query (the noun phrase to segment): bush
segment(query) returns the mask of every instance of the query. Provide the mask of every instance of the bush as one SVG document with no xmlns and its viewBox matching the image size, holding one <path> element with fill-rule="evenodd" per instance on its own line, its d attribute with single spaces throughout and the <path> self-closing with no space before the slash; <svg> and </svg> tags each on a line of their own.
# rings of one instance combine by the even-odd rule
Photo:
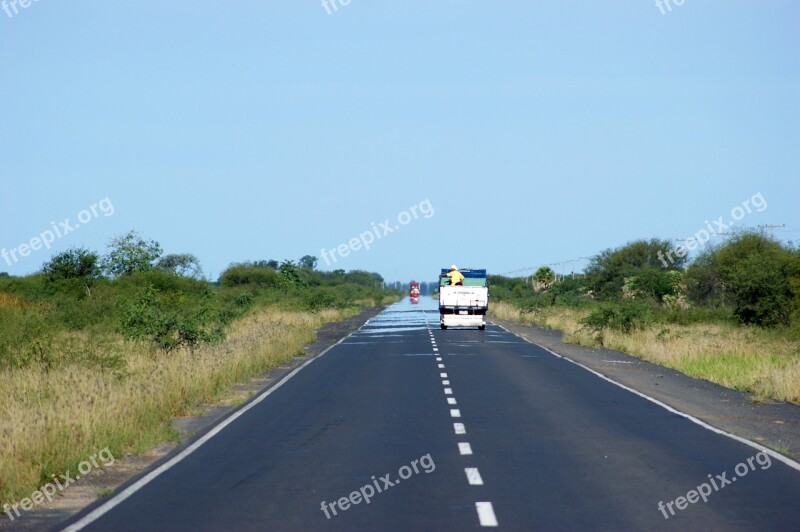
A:
<svg viewBox="0 0 800 532">
<path fill-rule="evenodd" d="M 168 352 L 180 347 L 192 348 L 200 344 L 222 339 L 224 335 L 224 324 L 219 315 L 212 305 L 213 296 L 209 293 L 199 302 L 194 301 L 188 304 L 179 294 L 163 294 L 150 285 L 143 290 L 132 302 L 120 302 L 122 309 L 122 318 L 119 332 L 128 340 L 145 340 Z"/>
<path fill-rule="evenodd" d="M 93 279 L 100 276 L 99 256 L 95 253 L 82 248 L 72 248 L 56 255 L 43 265 L 42 271 L 49 281 L 54 281 L 68 279 Z"/>
<path fill-rule="evenodd" d="M 597 332 L 601 332 L 604 328 L 629 333 L 634 330 L 644 328 L 653 321 L 653 315 L 649 307 L 643 304 L 625 303 L 607 303 L 600 305 L 596 308 L 585 318 L 580 322 L 585 326 Z"/>
<path fill-rule="evenodd" d="M 247 285 L 251 285 L 262 288 L 275 288 L 281 285 L 280 277 L 277 271 L 271 268 L 245 264 L 237 264 L 230 267 L 223 272 L 220 277 L 220 283 L 224 286 L 231 287 Z"/>
<path fill-rule="evenodd" d="M 791 289 L 785 274 L 777 266 L 775 258 L 766 255 L 754 254 L 741 261 L 735 265 L 729 277 L 731 290 L 734 294 L 735 307 L 734 314 L 742 323 L 753 324 L 769 327 L 788 324 L 792 308 Z"/>
</svg>

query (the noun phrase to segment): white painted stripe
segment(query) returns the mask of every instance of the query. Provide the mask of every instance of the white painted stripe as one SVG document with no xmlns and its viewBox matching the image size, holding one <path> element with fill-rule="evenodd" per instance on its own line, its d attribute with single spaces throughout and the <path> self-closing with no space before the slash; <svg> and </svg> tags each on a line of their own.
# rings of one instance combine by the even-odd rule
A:
<svg viewBox="0 0 800 532">
<path fill-rule="evenodd" d="M 441 385 L 448 386 L 450 385 L 450 381 L 448 380 L 443 380 Z"/>
<path fill-rule="evenodd" d="M 735 434 L 728 432 L 713 426 L 689 414 L 685 413 L 641 392 L 616 381 L 591 368 L 569 358 L 559 354 L 520 335 L 515 333 L 511 333 L 525 341 L 542 349 L 555 356 L 584 369 L 594 374 L 604 380 L 653 403 L 665 409 L 670 412 L 685 418 L 702 427 L 710 431 L 730 438 L 763 452 L 781 462 L 800 472 L 800 463 L 797 462 L 773 450 Z M 499 326 L 508 332 L 504 327 Z"/>
<path fill-rule="evenodd" d="M 438 368 L 443 369 L 445 368 L 445 365 L 440 363 L 439 365 L 438 363 Z"/>
<path fill-rule="evenodd" d="M 466 434 L 465 424 L 461 423 L 453 423 L 455 434 L 461 435 Z"/>
<path fill-rule="evenodd" d="M 444 391 L 445 394 L 448 395 L 452 395 L 452 393 L 453 393 L 451 388 L 445 388 Z"/>
<path fill-rule="evenodd" d="M 448 374 L 446 373 L 440 373 L 440 377 L 443 378 L 447 378 L 448 376 Z"/>
<path fill-rule="evenodd" d="M 89 525 L 116 507 L 152 481 L 190 455 L 208 441 L 223 430 L 282 386 L 303 369 L 360 330 L 360 327 L 323 351 L 315 357 L 310 359 L 292 371 L 275 384 L 256 398 L 223 420 L 217 425 L 181 452 L 117 494 L 112 496 L 103 504 L 65 529 L 64 532 L 76 532 Z"/>
<path fill-rule="evenodd" d="M 465 468 L 465 472 L 470 485 L 482 485 L 484 484 L 481 476 L 477 468 Z"/>
<path fill-rule="evenodd" d="M 466 442 L 459 442 L 458 445 L 460 454 L 463 455 L 471 455 L 473 454 L 470 443 Z"/>
<path fill-rule="evenodd" d="M 484 527 L 497 527 L 498 523 L 491 502 L 476 502 L 475 504 L 479 519 L 480 525 Z"/>
<path fill-rule="evenodd" d="M 457 418 L 461 417 L 461 414 L 459 409 L 450 409 L 450 413 L 451 417 Z"/>
<path fill-rule="evenodd" d="M 442 358 L 440 357 L 436 357 L 436 361 L 437 361 L 441 362 L 442 360 Z"/>
<path fill-rule="evenodd" d="M 447 398 L 447 400 L 448 404 L 452 405 L 456 405 L 457 403 L 456 399 L 451 397 L 449 398 Z"/>
<path fill-rule="evenodd" d="M 438 348 L 437 347 L 433 347 L 433 351 L 436 352 L 438 352 Z"/>
</svg>

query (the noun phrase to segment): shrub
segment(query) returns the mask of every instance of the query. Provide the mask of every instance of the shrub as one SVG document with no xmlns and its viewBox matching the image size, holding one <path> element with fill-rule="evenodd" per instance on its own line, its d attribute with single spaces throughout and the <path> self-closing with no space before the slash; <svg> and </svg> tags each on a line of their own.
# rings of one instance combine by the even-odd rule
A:
<svg viewBox="0 0 800 532">
<path fill-rule="evenodd" d="M 630 303 L 609 303 L 601 304 L 596 308 L 585 318 L 580 322 L 585 326 L 597 332 L 607 329 L 615 330 L 627 333 L 637 329 L 643 329 L 653 321 L 653 315 L 650 309 L 647 305 Z"/>
<path fill-rule="evenodd" d="M 56 255 L 43 265 L 42 271 L 48 281 L 54 281 L 68 279 L 93 279 L 100 276 L 99 256 L 95 253 L 82 248 L 72 248 Z"/>
</svg>

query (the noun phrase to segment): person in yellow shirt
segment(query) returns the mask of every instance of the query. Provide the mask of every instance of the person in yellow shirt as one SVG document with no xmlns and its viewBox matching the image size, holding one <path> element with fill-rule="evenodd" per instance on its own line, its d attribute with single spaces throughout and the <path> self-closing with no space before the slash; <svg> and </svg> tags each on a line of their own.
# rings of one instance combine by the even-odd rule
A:
<svg viewBox="0 0 800 532">
<path fill-rule="evenodd" d="M 450 272 L 445 275 L 451 278 L 451 285 L 462 285 L 465 277 L 461 274 L 456 265 L 452 265 Z"/>
</svg>

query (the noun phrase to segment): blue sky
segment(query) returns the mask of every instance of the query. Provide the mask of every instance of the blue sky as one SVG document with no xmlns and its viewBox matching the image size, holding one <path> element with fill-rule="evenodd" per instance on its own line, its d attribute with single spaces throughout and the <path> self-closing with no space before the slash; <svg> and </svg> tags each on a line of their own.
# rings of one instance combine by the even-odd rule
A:
<svg viewBox="0 0 800 532">
<path fill-rule="evenodd" d="M 797 238 L 800 186 L 800 2 L 688 0 L 662 15 L 652 1 L 489 2 L 353 0 L 329 16 L 317 0 L 192 2 L 39 0 L 10 17 L 0 9 L 2 60 L 0 91 L 0 248 L 13 249 L 107 197 L 115 209 L 10 264 L 0 258 L 0 270 L 20 275 L 36 271 L 53 253 L 78 245 L 105 252 L 108 239 L 132 229 L 161 242 L 166 252 L 193 252 L 214 279 L 231 261 L 294 258 L 337 247 L 364 232 L 427 199 L 435 214 L 418 218 L 329 267 L 378 271 L 388 280 L 428 279 L 453 262 L 499 273 L 586 256 L 639 237 L 684 238 L 760 192 L 769 207 L 746 215 L 738 225 L 785 224 L 792 230 L 775 233 L 785 239 Z"/>
</svg>

